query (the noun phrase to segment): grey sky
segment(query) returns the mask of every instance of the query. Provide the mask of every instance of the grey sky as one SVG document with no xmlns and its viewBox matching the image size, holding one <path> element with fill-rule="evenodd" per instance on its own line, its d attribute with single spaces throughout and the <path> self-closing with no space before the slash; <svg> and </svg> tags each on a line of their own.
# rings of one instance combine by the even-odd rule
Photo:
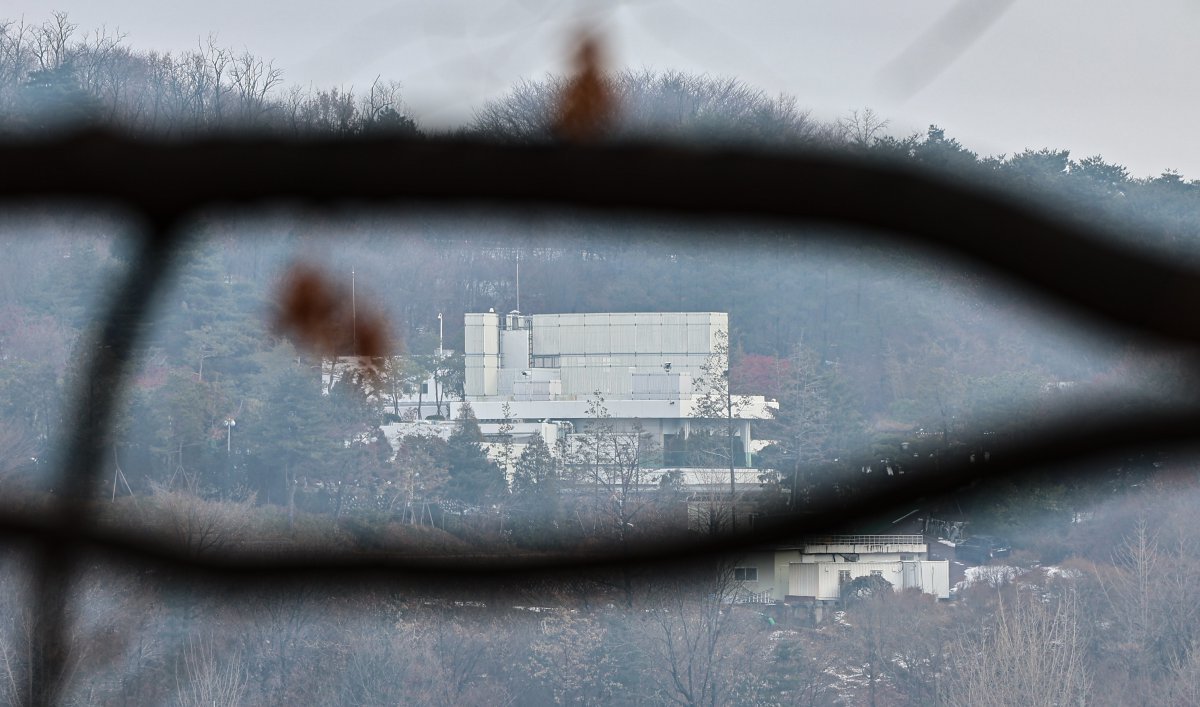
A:
<svg viewBox="0 0 1200 707">
<path fill-rule="evenodd" d="M 130 46 L 180 51 L 215 32 L 220 43 L 274 59 L 290 83 L 367 87 L 376 76 L 402 81 L 411 113 L 425 126 L 463 123 L 472 109 L 520 79 L 564 71 L 570 37 L 581 26 L 597 27 L 608 43 L 612 65 L 731 74 L 770 91 L 793 94 L 819 118 L 836 118 L 855 108 L 870 107 L 891 121 L 891 132 L 906 133 L 937 123 L 972 149 L 989 154 L 1045 147 L 1069 148 L 1077 158 L 1099 153 L 1143 177 L 1171 168 L 1200 179 L 1200 150 L 1192 133 L 1200 111 L 1200 41 L 1200 5 L 1192 0 L 1095 0 L 1015 1 L 944 70 L 923 72 L 929 83 L 910 95 L 902 95 L 887 67 L 956 4 L 949 0 L 836 0 L 757 3 L 710 0 L 581 3 L 562 0 L 445 0 L 423 3 L 388 0 L 206 0 L 165 8 L 161 0 L 60 0 L 50 7 L 26 0 L 7 0 L 0 16 L 40 21 L 53 9 L 66 10 L 83 31 L 103 25 L 126 32 Z M 921 43 L 937 60 L 939 44 Z M 939 35 L 952 46 L 956 33 Z"/>
</svg>

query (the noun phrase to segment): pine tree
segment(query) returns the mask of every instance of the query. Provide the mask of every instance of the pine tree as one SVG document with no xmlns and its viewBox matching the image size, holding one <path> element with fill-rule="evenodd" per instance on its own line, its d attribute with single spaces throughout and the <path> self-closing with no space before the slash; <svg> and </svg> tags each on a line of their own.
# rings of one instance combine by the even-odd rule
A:
<svg viewBox="0 0 1200 707">
<path fill-rule="evenodd" d="M 529 527 L 536 536 L 552 531 L 561 512 L 559 475 L 558 464 L 541 434 L 535 434 L 516 461 L 513 478 L 513 491 L 518 505 L 523 511 Z"/>
<path fill-rule="evenodd" d="M 499 467 L 488 458 L 483 446 L 484 439 L 477 420 L 469 405 L 464 404 L 460 409 L 458 421 L 449 439 L 447 452 L 449 480 L 445 491 L 448 497 L 471 503 L 480 503 L 504 494 L 507 490 L 503 474 Z"/>
</svg>

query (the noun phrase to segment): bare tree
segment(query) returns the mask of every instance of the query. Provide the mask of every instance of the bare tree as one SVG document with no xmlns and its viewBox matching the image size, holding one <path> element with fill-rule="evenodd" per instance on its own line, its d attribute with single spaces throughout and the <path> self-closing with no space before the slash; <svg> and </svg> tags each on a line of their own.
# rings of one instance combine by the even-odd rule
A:
<svg viewBox="0 0 1200 707">
<path fill-rule="evenodd" d="M 640 492 L 644 481 L 645 461 L 650 451 L 650 442 L 642 429 L 636 425 L 631 429 L 618 429 L 605 405 L 605 400 L 599 392 L 595 392 L 589 402 L 587 427 L 575 439 L 574 447 L 570 451 L 569 473 L 590 491 L 592 502 L 591 511 L 602 524 L 606 535 L 616 540 L 622 547 L 626 547 L 636 530 L 635 522 L 648 507 Z"/>
<path fill-rule="evenodd" d="M 190 491 L 171 490 L 155 484 L 153 509 L 146 521 L 150 523 L 152 531 L 168 530 L 175 540 L 193 557 L 219 553 L 232 545 L 245 539 L 253 520 L 253 498 L 236 501 L 207 500 Z"/>
<path fill-rule="evenodd" d="M 11 106 L 15 102 L 17 88 L 33 67 L 34 57 L 32 48 L 35 28 L 20 21 L 6 20 L 0 22 L 0 106 Z"/>
<path fill-rule="evenodd" d="M 410 132 L 415 130 L 415 123 L 405 115 L 405 107 L 401 95 L 401 84 L 397 81 L 384 81 L 377 77 L 372 83 L 366 95 L 361 98 L 358 112 L 362 125 L 360 129 L 394 132 Z"/>
<path fill-rule="evenodd" d="M 607 626 L 596 616 L 563 610 L 548 616 L 539 623 L 539 634 L 530 642 L 529 677 L 548 691 L 556 704 L 594 704 L 611 702 L 620 687 L 618 657 L 608 650 L 609 632 Z"/>
<path fill-rule="evenodd" d="M 239 607 L 239 624 L 244 627 L 241 631 L 241 652 L 247 671 L 247 680 L 253 679 L 256 683 L 260 702 L 271 702 L 271 695 L 285 694 L 299 665 L 304 661 L 303 647 L 317 644 L 317 633 L 320 627 L 318 608 L 314 601 L 314 590 L 310 587 L 302 587 L 285 594 L 269 588 L 250 595 Z"/>
<path fill-rule="evenodd" d="M 1191 532 L 1181 533 L 1172 547 L 1164 549 L 1158 535 L 1152 532 L 1144 518 L 1137 521 L 1132 531 L 1113 553 L 1114 570 L 1099 577 L 1113 622 L 1108 648 L 1125 674 L 1123 680 L 1137 687 L 1145 694 L 1158 688 L 1165 676 L 1191 663 L 1190 655 L 1197 638 L 1197 622 L 1200 618 L 1200 577 L 1194 549 L 1188 546 L 1195 542 Z"/>
<path fill-rule="evenodd" d="M 791 487 L 790 504 L 796 504 L 809 488 L 812 481 L 807 474 L 812 467 L 826 461 L 831 428 L 830 419 L 831 404 L 828 378 L 811 350 L 805 348 L 802 340 L 793 348 L 782 387 L 780 406 L 772 412 L 774 433 L 789 468 L 785 470 L 787 478 L 781 481 Z"/>
<path fill-rule="evenodd" d="M 769 638 L 773 643 L 768 668 L 771 687 L 778 704 L 809 707 L 821 707 L 839 702 L 832 675 L 835 670 L 837 658 L 832 642 L 827 633 L 809 630 L 779 629 Z"/>
<path fill-rule="evenodd" d="M 28 556 L 7 550 L 0 559 L 4 568 L 0 573 L 0 660 L 0 699 L 6 704 L 39 704 L 39 698 L 50 697 L 50 702 L 68 704 L 99 704 L 126 692 L 128 676 L 136 680 L 138 671 L 154 665 L 159 641 L 155 634 L 161 615 L 137 578 L 101 565 L 90 567 L 75 576 L 72 586 L 64 595 L 68 609 L 67 631 L 61 646 L 50 649 L 34 637 L 41 628 L 34 610 L 32 568 Z M 47 663 L 38 650 L 60 650 L 60 673 L 48 675 L 36 672 Z"/>
<path fill-rule="evenodd" d="M 271 105 L 268 99 L 270 92 L 282 82 L 282 70 L 274 66 L 273 62 L 263 60 L 248 51 L 244 51 L 233 59 L 230 66 L 230 79 L 233 92 L 237 100 L 239 128 L 255 128 L 260 126 Z"/>
<path fill-rule="evenodd" d="M 1172 664 L 1170 674 L 1165 683 L 1163 691 L 1164 699 L 1162 704 L 1181 705 L 1195 705 L 1200 704 L 1200 645 L 1193 644 L 1185 657 L 1180 658 Z"/>
<path fill-rule="evenodd" d="M 206 45 L 201 45 L 197 62 L 198 68 L 204 78 L 201 85 L 207 88 L 207 95 L 200 96 L 200 101 L 205 127 L 219 128 L 225 116 L 225 99 L 232 89 L 226 85 L 225 77 L 232 64 L 232 52 L 227 49 L 217 46 L 215 36 L 210 35 Z"/>
<path fill-rule="evenodd" d="M 874 145 L 888 125 L 889 121 L 880 117 L 874 110 L 868 107 L 861 110 L 853 110 L 845 117 L 837 121 L 837 125 L 844 137 L 845 141 L 858 148 L 868 148 Z"/>
<path fill-rule="evenodd" d="M 187 640 L 182 659 L 182 675 L 177 668 L 178 691 L 177 700 L 182 707 L 199 707 L 234 706 L 243 704 L 247 687 L 247 675 L 238 651 L 218 655 L 215 638 L 208 636 L 192 636 Z"/>
<path fill-rule="evenodd" d="M 758 691 L 764 683 L 755 672 L 766 664 L 768 647 L 756 630 L 753 614 L 736 609 L 732 602 L 735 586 L 732 564 L 720 563 L 696 568 L 696 576 L 680 577 L 655 583 L 651 588 L 644 617 L 646 678 L 655 689 L 656 696 L 669 703 L 689 706 L 696 705 L 754 704 L 760 701 Z"/>
<path fill-rule="evenodd" d="M 945 671 L 945 648 L 948 638 L 946 613 L 936 599 L 917 590 L 896 591 L 885 582 L 877 582 L 880 590 L 863 597 L 847 596 L 841 645 L 850 664 L 861 667 L 867 687 L 866 705 L 889 704 L 905 698 L 909 704 L 919 705 L 934 704 L 937 700 L 939 678 Z M 881 687 L 886 685 L 890 691 L 881 695 Z"/>
<path fill-rule="evenodd" d="M 1082 704 L 1088 695 L 1090 680 L 1086 667 L 1082 631 L 1075 591 L 1069 588 L 1048 601 L 1035 591 L 1019 591 L 998 601 L 995 615 L 976 631 L 967 632 L 951 646 L 949 658 L 951 669 L 944 685 L 943 702 L 954 705 L 978 705 L 983 707 L 1019 704 L 1037 706 Z"/>
<path fill-rule="evenodd" d="M 601 77 L 607 94 L 616 98 L 616 116 L 610 133 L 617 135 L 651 135 L 657 138 L 748 141 L 778 144 L 798 144 L 836 139 L 836 131 L 813 121 L 790 95 L 771 96 L 734 78 L 688 74 L 681 72 L 626 71 Z M 550 76 L 541 81 L 523 81 L 514 86 L 508 95 L 487 104 L 477 111 L 468 130 L 497 138 L 523 142 L 545 140 L 553 135 L 558 110 L 569 83 L 564 77 Z"/>
<path fill-rule="evenodd" d="M 701 368 L 701 374 L 695 385 L 698 395 L 693 404 L 692 415 L 700 423 L 695 426 L 707 433 L 709 439 L 716 441 L 712 449 L 699 449 L 699 453 L 721 459 L 728 464 L 729 478 L 729 493 L 727 502 L 722 502 L 719 493 L 713 493 L 709 499 L 709 530 L 714 533 L 724 529 L 726 519 L 729 529 L 736 531 L 738 523 L 737 512 L 738 494 L 736 482 L 736 468 L 738 464 L 736 445 L 739 439 L 735 430 L 748 408 L 749 402 L 746 396 L 732 394 L 728 331 L 718 331 L 710 355 Z M 710 461 L 702 460 L 696 466 L 716 466 Z M 748 451 L 743 441 L 743 453 Z"/>
<path fill-rule="evenodd" d="M 109 120 L 114 119 L 121 103 L 120 91 L 122 84 L 130 79 L 131 67 L 121 61 L 130 55 L 122 45 L 126 34 L 110 31 L 103 27 L 98 30 L 84 34 L 83 39 L 72 47 L 72 64 L 76 78 L 81 88 L 100 100 L 107 109 Z"/>
<path fill-rule="evenodd" d="M 417 134 L 416 123 L 405 114 L 399 82 L 376 79 L 361 97 L 353 88 L 321 90 L 293 87 L 283 96 L 277 95 L 283 80 L 283 69 L 245 49 L 241 53 L 220 45 L 214 35 L 199 42 L 196 48 L 176 55 L 132 50 L 124 46 L 125 34 L 103 28 L 78 36 L 76 26 L 65 13 L 57 13 L 38 25 L 0 19 L 0 112 L 6 119 L 5 129 L 28 130 L 32 127 L 22 106 L 30 94 L 25 90 L 34 74 L 50 88 L 79 88 L 67 97 L 74 103 L 87 108 L 89 117 L 129 132 L 171 136 L 187 135 L 230 127 L 301 134 L 316 133 L 350 135 L 372 130 Z"/>
<path fill-rule="evenodd" d="M 69 63 L 71 58 L 71 41 L 77 26 L 69 21 L 67 12 L 54 12 L 51 17 L 32 31 L 32 53 L 38 64 L 38 68 L 44 71 L 53 71 Z"/>
</svg>

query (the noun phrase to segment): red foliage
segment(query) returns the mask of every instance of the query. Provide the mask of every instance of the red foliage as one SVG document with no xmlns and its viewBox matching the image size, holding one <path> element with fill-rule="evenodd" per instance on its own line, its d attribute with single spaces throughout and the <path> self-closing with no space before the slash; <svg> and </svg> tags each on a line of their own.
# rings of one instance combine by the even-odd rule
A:
<svg viewBox="0 0 1200 707">
<path fill-rule="evenodd" d="M 773 356 L 756 354 L 746 354 L 735 359 L 731 364 L 732 392 L 736 394 L 745 394 L 762 395 L 770 399 L 780 399 L 784 383 L 790 373 L 790 360 Z"/>
</svg>

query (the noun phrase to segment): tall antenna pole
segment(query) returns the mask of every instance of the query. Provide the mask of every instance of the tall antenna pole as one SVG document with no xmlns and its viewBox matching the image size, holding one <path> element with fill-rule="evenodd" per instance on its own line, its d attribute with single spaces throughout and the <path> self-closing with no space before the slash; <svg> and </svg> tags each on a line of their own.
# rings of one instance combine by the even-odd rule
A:
<svg viewBox="0 0 1200 707">
<path fill-rule="evenodd" d="M 355 280 L 355 272 L 352 268 L 352 347 L 353 349 L 352 354 L 357 357 L 357 345 L 356 322 L 356 303 Z"/>
<path fill-rule="evenodd" d="M 519 252 L 516 259 L 516 309 L 519 313 L 521 311 L 520 302 L 520 287 Z"/>
</svg>

